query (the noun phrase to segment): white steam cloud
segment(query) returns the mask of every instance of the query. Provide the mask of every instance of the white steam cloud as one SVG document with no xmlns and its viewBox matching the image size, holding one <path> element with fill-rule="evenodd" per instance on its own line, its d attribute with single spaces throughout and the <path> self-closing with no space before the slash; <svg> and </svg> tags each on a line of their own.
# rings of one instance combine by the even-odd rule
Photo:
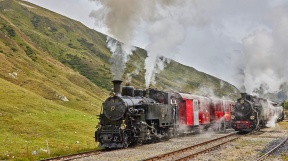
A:
<svg viewBox="0 0 288 161">
<path fill-rule="evenodd" d="M 203 0 L 160 0 L 156 1 L 134 0 L 89 0 L 98 3 L 98 8 L 90 13 L 90 16 L 94 18 L 98 25 L 103 25 L 107 27 L 107 32 L 116 39 L 129 46 L 144 37 L 146 42 L 144 46 L 148 53 L 148 57 L 145 61 L 145 66 L 146 72 L 145 76 L 146 82 L 146 87 L 155 83 L 155 72 L 165 67 L 163 61 L 162 56 L 173 59 L 197 69 L 221 78 L 239 87 L 243 86 L 246 88 L 246 92 L 251 93 L 260 87 L 264 87 L 265 91 L 272 92 L 279 90 L 279 86 L 285 82 L 288 82 L 288 53 L 288 2 L 283 0 L 278 0 L 272 1 L 266 0 L 244 1 L 216 0 L 211 1 Z"/>
<path fill-rule="evenodd" d="M 268 101 L 269 102 L 262 103 L 263 109 L 263 115 L 266 115 L 269 119 L 266 124 L 267 127 L 275 127 L 277 126 L 277 122 L 279 118 L 281 118 L 283 110 L 283 107 L 278 105 L 273 104 L 272 102 Z"/>
<path fill-rule="evenodd" d="M 279 7 L 275 7 L 270 14 L 266 16 L 266 21 L 273 22 L 266 28 L 261 28 L 255 31 L 246 37 L 243 41 L 243 45 L 245 53 L 244 57 L 246 61 L 243 61 L 244 80 L 244 84 L 246 88 L 247 92 L 252 93 L 254 89 L 265 86 L 265 90 L 270 92 L 274 92 L 279 90 L 280 85 L 287 81 L 288 65 L 287 67 L 288 53 L 287 55 L 288 47 L 286 44 L 288 40 L 288 6 L 281 6 Z"/>
<path fill-rule="evenodd" d="M 288 0 L 264 0 L 242 1 L 220 0 L 159 0 L 155 1 L 139 0 L 96 0 L 82 1 L 72 0 L 68 7 L 66 2 L 54 0 L 26 0 L 34 3 L 82 22 L 86 25 L 101 31 L 113 37 L 127 46 L 137 45 L 148 50 L 148 57 L 146 61 L 146 85 L 155 80 L 155 70 L 164 59 L 158 59 L 162 56 L 175 60 L 181 63 L 195 68 L 199 70 L 217 77 L 233 84 L 240 88 L 241 86 L 246 87 L 246 92 L 250 93 L 258 89 L 264 89 L 264 93 L 276 91 L 279 89 L 279 85 L 288 82 L 287 73 L 288 65 L 287 61 L 288 41 Z M 91 24 L 91 20 L 86 17 L 90 14 L 97 26 Z"/>
<path fill-rule="evenodd" d="M 184 41 L 185 35 L 185 29 L 190 25 L 200 25 L 205 24 L 206 19 L 201 17 L 198 12 L 198 6 L 194 2 L 169 0 L 147 1 L 125 0 L 118 1 L 114 0 L 89 0 L 98 3 L 101 7 L 91 12 L 90 16 L 94 18 L 98 24 L 101 23 L 106 26 L 109 34 L 125 44 L 131 44 L 134 38 L 138 28 L 143 28 L 148 36 L 150 41 L 145 48 L 149 54 L 145 62 L 145 67 L 146 71 L 145 78 L 147 88 L 151 83 L 155 85 L 155 72 L 156 72 L 164 68 L 163 65 L 164 64 L 162 56 L 171 57 L 177 53 L 177 47 Z M 197 9 L 191 11 L 191 7 Z"/>
<path fill-rule="evenodd" d="M 118 41 L 113 38 L 109 37 L 107 37 L 107 46 L 112 54 L 112 56 L 109 61 L 110 61 L 111 66 L 110 69 L 113 76 L 113 80 L 122 80 L 122 77 L 125 71 L 126 65 L 126 63 L 129 59 L 129 57 L 134 49 L 130 46 L 126 46 L 126 45 Z"/>
</svg>

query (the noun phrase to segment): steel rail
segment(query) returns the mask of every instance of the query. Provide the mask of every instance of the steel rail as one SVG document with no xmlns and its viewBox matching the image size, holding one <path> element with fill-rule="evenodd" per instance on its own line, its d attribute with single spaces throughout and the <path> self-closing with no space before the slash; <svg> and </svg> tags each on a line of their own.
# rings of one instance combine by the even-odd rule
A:
<svg viewBox="0 0 288 161">
<path fill-rule="evenodd" d="M 41 160 L 39 161 L 59 161 L 57 160 L 66 161 L 76 159 L 82 158 L 85 157 L 94 155 L 98 155 L 104 152 L 100 150 L 92 150 L 94 151 L 80 152 L 82 153 L 73 154 L 65 155 L 56 157 L 48 158 Z"/>
<path fill-rule="evenodd" d="M 272 149 L 266 153 L 264 154 L 255 161 L 260 161 L 265 159 L 266 158 L 271 154 L 278 149 L 288 140 L 288 135 L 284 140 Z"/>
<path fill-rule="evenodd" d="M 146 159 L 142 160 L 145 161 L 151 161 L 160 160 L 160 159 L 175 155 L 176 154 L 177 154 L 190 150 L 194 149 L 194 148 L 208 144 L 212 142 L 218 141 L 225 138 L 232 136 L 233 136 L 238 132 L 233 132 L 235 133 L 231 133 L 231 134 L 216 138 L 217 139 L 212 139 L 205 142 L 204 142 L 194 145 L 181 149 L 171 152 L 163 154 L 156 156 Z"/>
<path fill-rule="evenodd" d="M 192 154 L 176 160 L 177 161 L 186 161 L 192 158 L 193 158 L 198 155 L 204 153 L 211 151 L 225 144 L 235 140 L 241 137 L 237 137 L 235 138 L 234 138 L 230 140 L 223 142 L 214 146 L 203 150 Z"/>
</svg>

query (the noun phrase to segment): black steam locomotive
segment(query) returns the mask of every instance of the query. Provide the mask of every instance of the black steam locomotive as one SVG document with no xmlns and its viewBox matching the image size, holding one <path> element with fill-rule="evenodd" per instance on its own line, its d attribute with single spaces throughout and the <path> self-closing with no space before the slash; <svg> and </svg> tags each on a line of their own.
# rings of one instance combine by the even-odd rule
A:
<svg viewBox="0 0 288 161">
<path fill-rule="evenodd" d="M 282 114 L 284 113 L 283 108 L 279 106 L 274 102 L 261 98 L 244 93 L 241 93 L 241 98 L 238 99 L 235 105 L 234 111 L 232 111 L 231 120 L 232 118 L 232 128 L 236 130 L 237 131 L 242 131 L 249 132 L 255 130 L 257 130 L 266 126 L 267 122 L 275 117 L 275 122 L 277 121 L 278 117 L 283 115 Z"/>
<path fill-rule="evenodd" d="M 105 148 L 125 148 L 132 144 L 139 144 L 159 141 L 163 139 L 169 139 L 174 133 L 176 118 L 176 100 L 174 94 L 151 89 L 144 91 L 140 89 L 135 89 L 131 86 L 127 85 L 122 87 L 122 94 L 120 94 L 120 90 L 122 81 L 118 80 L 113 81 L 114 87 L 114 92 L 112 92 L 110 97 L 103 103 L 101 114 L 99 116 L 99 123 L 96 128 L 95 136 L 95 140 L 99 142 L 99 146 Z"/>
</svg>

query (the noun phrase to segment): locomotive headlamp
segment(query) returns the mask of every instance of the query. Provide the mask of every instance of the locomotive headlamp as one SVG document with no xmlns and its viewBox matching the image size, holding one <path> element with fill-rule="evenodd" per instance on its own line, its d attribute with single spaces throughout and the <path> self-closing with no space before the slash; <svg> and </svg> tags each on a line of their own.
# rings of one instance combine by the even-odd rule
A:
<svg viewBox="0 0 288 161">
<path fill-rule="evenodd" d="M 244 100 L 242 98 L 240 101 L 241 104 L 244 104 Z"/>
<path fill-rule="evenodd" d="M 126 127 L 125 120 L 122 120 L 122 124 L 120 125 L 120 129 L 124 130 Z"/>
<path fill-rule="evenodd" d="M 249 117 L 251 118 L 249 119 L 254 120 L 255 118 L 255 116 L 253 115 Z"/>
<path fill-rule="evenodd" d="M 231 119 L 235 119 L 235 115 L 231 115 Z"/>
</svg>

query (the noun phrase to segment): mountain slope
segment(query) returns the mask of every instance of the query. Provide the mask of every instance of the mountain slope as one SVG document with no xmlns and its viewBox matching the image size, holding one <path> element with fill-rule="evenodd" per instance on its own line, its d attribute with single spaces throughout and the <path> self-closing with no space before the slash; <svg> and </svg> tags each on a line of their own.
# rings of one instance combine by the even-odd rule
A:
<svg viewBox="0 0 288 161">
<path fill-rule="evenodd" d="M 80 23 L 24 1 L 12 0 L 0 0 L 0 87 L 1 93 L 0 100 L 0 122 L 2 126 L 0 136 L 0 150 L 0 159 L 11 159 L 13 155 L 18 158 L 28 158 L 32 160 L 47 157 L 47 153 L 42 152 L 37 155 L 32 155 L 32 151 L 46 148 L 46 139 L 49 143 L 51 155 L 58 155 L 96 147 L 93 136 L 97 122 L 95 115 L 100 112 L 102 102 L 107 97 L 112 86 L 109 59 L 111 55 L 106 46 L 106 36 L 96 31 L 89 29 Z M 235 97 L 239 92 L 236 88 L 226 82 L 171 60 L 166 66 L 164 70 L 156 74 L 157 89 L 193 92 L 208 95 Z M 140 74 L 132 74 L 132 85 L 138 88 L 144 88 L 144 61 L 147 56 L 146 50 L 137 48 L 128 61 L 124 78 L 128 74 L 138 70 Z"/>
<path fill-rule="evenodd" d="M 26 7 L 17 3 L 3 1 L 8 4 L 2 6 L 4 10 L 12 6 L 14 7 L 11 12 L 7 16 L 20 30 L 24 32 L 35 45 L 41 50 L 59 61 L 65 65 L 73 69 L 89 79 L 98 86 L 110 91 L 112 86 L 110 82 L 112 78 L 110 71 L 109 58 L 112 56 L 106 46 L 106 36 L 93 30 L 89 29 L 78 22 L 72 20 L 44 9 L 42 9 L 32 4 L 26 3 L 31 7 Z M 211 87 L 216 90 L 220 90 L 220 79 L 213 79 L 216 77 L 212 77 L 189 67 L 177 63 L 175 64 L 167 64 L 165 71 L 167 71 L 164 84 L 160 85 L 163 79 L 163 72 L 156 74 L 156 79 L 159 83 L 158 88 L 163 89 L 170 88 L 175 81 L 170 81 L 169 77 L 175 73 L 182 78 L 189 78 L 190 82 L 180 80 L 176 86 L 183 91 L 191 89 L 195 90 L 199 87 L 198 83 L 202 81 L 202 85 Z M 145 71 L 144 66 L 144 61 L 147 56 L 146 51 L 138 48 L 131 57 L 127 65 L 126 74 L 131 72 L 138 68 L 140 74 L 132 79 L 132 84 L 141 87 L 144 83 L 144 75 Z M 168 69 L 173 68 L 182 68 L 173 73 Z M 235 87 L 231 86 L 230 91 L 235 90 Z M 194 72 L 187 73 L 181 71 L 194 71 Z M 194 79 L 191 77 L 197 77 L 200 79 Z M 17 12 L 13 12 L 13 10 L 17 10 Z M 136 63 L 140 66 L 135 66 Z"/>
</svg>

